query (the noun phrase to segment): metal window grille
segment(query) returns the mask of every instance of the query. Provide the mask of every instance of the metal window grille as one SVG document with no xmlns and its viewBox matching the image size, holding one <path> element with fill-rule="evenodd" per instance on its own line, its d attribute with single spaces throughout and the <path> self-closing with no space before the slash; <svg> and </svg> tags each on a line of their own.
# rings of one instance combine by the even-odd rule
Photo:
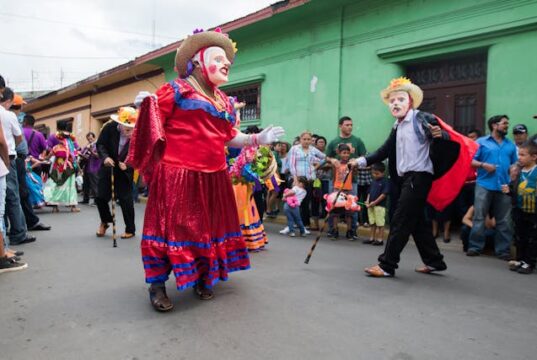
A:
<svg viewBox="0 0 537 360">
<path fill-rule="evenodd" d="M 260 119 L 260 110 L 261 108 L 260 103 L 261 99 L 260 94 L 260 83 L 253 84 L 226 89 L 226 93 L 228 96 L 232 96 L 236 97 L 239 102 L 244 102 L 246 103 L 245 107 L 241 109 L 241 122 L 243 123 L 254 122 Z"/>
</svg>

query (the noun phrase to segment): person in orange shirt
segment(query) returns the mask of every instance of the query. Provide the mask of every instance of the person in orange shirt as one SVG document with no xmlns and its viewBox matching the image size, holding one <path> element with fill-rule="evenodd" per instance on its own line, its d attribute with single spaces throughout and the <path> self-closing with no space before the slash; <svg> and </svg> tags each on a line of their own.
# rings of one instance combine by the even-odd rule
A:
<svg viewBox="0 0 537 360">
<path fill-rule="evenodd" d="M 330 161 L 333 167 L 334 181 L 332 192 L 336 192 L 340 190 L 345 194 L 349 194 L 352 190 L 352 172 L 349 168 L 348 165 L 351 153 L 351 149 L 349 145 L 345 144 L 339 144 L 337 149 L 339 156 L 339 160 L 331 159 Z M 353 235 L 352 226 L 352 211 L 347 211 L 343 208 L 339 208 L 338 210 L 334 209 L 333 214 L 328 221 L 334 222 L 329 226 L 333 230 L 327 235 L 335 240 L 339 237 L 338 227 L 337 227 L 339 218 L 343 210 L 345 214 L 345 221 L 347 225 L 346 238 L 349 240 L 355 240 L 358 238 Z M 351 172 L 345 180 L 346 175 L 350 170 Z"/>
</svg>

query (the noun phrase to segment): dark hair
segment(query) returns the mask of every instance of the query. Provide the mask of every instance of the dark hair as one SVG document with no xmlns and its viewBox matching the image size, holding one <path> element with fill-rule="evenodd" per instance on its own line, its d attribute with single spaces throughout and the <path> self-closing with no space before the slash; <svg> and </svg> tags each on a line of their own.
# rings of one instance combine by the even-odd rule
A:
<svg viewBox="0 0 537 360">
<path fill-rule="evenodd" d="M 481 137 L 482 135 L 482 134 L 481 130 L 480 130 L 476 128 L 474 129 L 473 129 L 469 131 L 468 131 L 467 135 L 472 134 L 470 133 L 474 133 L 478 136 L 476 137 Z"/>
<path fill-rule="evenodd" d="M 299 183 L 301 183 L 305 186 L 307 186 L 308 181 L 306 177 L 304 176 L 299 176 L 297 179 Z"/>
<path fill-rule="evenodd" d="M 32 126 L 33 127 L 35 123 L 35 119 L 33 115 L 29 114 L 25 114 L 24 118 L 23 119 L 23 124 Z"/>
<path fill-rule="evenodd" d="M 371 169 L 375 171 L 378 171 L 384 173 L 386 169 L 386 167 L 384 163 L 380 162 L 379 163 L 375 163 L 371 165 Z"/>
<path fill-rule="evenodd" d="M 263 129 L 259 128 L 255 125 L 251 125 L 247 127 L 244 132 L 246 134 L 257 134 L 261 132 L 262 130 Z"/>
<path fill-rule="evenodd" d="M 339 144 L 337 149 L 339 153 L 340 152 L 345 151 L 350 151 L 350 147 L 346 144 L 342 143 L 343 144 Z"/>
<path fill-rule="evenodd" d="M 318 134 L 314 134 L 310 135 L 313 136 L 311 137 L 316 139 L 320 136 Z"/>
<path fill-rule="evenodd" d="M 95 138 L 96 137 L 95 133 L 90 131 L 90 133 L 89 131 L 86 135 L 86 139 L 89 135 L 91 135 Z"/>
<path fill-rule="evenodd" d="M 527 149 L 531 156 L 532 155 L 537 155 L 537 134 L 531 137 L 520 146 L 520 148 L 523 148 Z"/>
<path fill-rule="evenodd" d="M 344 116 L 339 119 L 339 124 L 340 126 L 343 125 L 344 122 L 347 121 L 352 121 L 352 119 L 348 116 Z"/>
<path fill-rule="evenodd" d="M 12 89 L 8 87 L 5 87 L 2 94 L 2 102 L 9 101 L 14 99 L 14 93 Z"/>
<path fill-rule="evenodd" d="M 317 144 L 319 140 L 324 140 L 325 144 L 327 144 L 327 139 L 323 136 L 318 136 L 315 142 L 315 144 Z"/>
<path fill-rule="evenodd" d="M 10 108 L 10 110 L 20 110 L 22 109 L 22 105 L 12 105 Z"/>
<path fill-rule="evenodd" d="M 57 131 L 67 131 L 68 129 L 68 125 L 66 121 L 58 121 L 57 124 Z"/>
<path fill-rule="evenodd" d="M 493 128 L 493 124 L 497 124 L 498 123 L 504 118 L 506 118 L 508 121 L 509 119 L 510 118 L 506 115 L 496 115 L 489 118 L 489 120 L 487 122 L 489 130 L 492 132 Z"/>
<path fill-rule="evenodd" d="M 0 74 L 0 89 L 4 89 L 6 86 L 6 84 L 4 79 Z"/>
</svg>

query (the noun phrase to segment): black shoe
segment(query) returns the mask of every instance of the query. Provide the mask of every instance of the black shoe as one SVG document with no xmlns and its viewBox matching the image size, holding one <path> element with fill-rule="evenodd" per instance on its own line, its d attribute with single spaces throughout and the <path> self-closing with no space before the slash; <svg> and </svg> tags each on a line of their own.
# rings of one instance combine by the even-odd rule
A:
<svg viewBox="0 0 537 360">
<path fill-rule="evenodd" d="M 352 233 L 351 231 L 347 231 L 345 236 L 347 240 L 348 238 L 348 240 L 352 239 Z"/>
<path fill-rule="evenodd" d="M 39 222 L 27 230 L 32 231 L 46 231 L 51 229 L 51 226 L 48 226 L 43 224 Z"/>
<path fill-rule="evenodd" d="M 451 239 L 449 238 L 443 238 L 443 242 L 446 243 L 450 243 Z"/>
<path fill-rule="evenodd" d="M 1 257 L 3 258 L 0 258 L 0 273 L 15 271 L 24 269 L 28 267 L 29 266 L 25 263 L 12 260 L 5 257 Z"/>
<path fill-rule="evenodd" d="M 17 246 L 17 245 L 21 245 L 27 243 L 35 242 L 36 241 L 36 237 L 35 236 L 27 235 L 27 237 L 21 241 L 16 243 L 11 242 L 10 245 Z"/>
<path fill-rule="evenodd" d="M 373 244 L 374 242 L 374 240 L 372 239 L 365 239 L 361 242 L 364 244 Z"/>
<path fill-rule="evenodd" d="M 519 268 L 517 271 L 518 273 L 523 274 L 529 274 L 533 273 L 534 269 L 535 268 L 526 263 L 523 263 Z"/>
<path fill-rule="evenodd" d="M 472 257 L 479 256 L 480 254 L 481 253 L 471 250 L 470 250 L 466 252 L 466 255 Z"/>
</svg>

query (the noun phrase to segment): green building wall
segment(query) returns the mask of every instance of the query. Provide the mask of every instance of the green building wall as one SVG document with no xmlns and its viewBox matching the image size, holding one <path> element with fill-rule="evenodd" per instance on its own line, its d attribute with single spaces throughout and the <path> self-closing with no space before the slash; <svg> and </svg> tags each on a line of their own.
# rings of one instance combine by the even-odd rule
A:
<svg viewBox="0 0 537 360">
<path fill-rule="evenodd" d="M 337 119 L 344 115 L 352 116 L 355 123 L 354 133 L 363 139 L 368 150 L 373 150 L 382 143 L 393 121 L 379 97 L 379 93 L 393 77 L 404 75 L 405 65 L 472 52 L 484 52 L 488 54 L 486 101 L 486 118 L 499 113 L 509 114 L 512 123 L 525 123 L 533 134 L 537 132 L 537 121 L 531 118 L 537 113 L 535 85 L 537 81 L 537 0 L 475 0 L 469 1 L 418 0 L 396 1 L 364 0 L 360 1 L 338 0 L 313 0 L 306 4 L 231 32 L 230 37 L 239 44 L 237 57 L 231 71 L 229 87 L 250 82 L 261 81 L 261 125 L 276 124 L 286 127 L 288 141 L 305 129 L 331 138 L 337 134 Z M 173 79 L 173 53 L 152 61 L 164 67 L 167 79 Z"/>
</svg>

